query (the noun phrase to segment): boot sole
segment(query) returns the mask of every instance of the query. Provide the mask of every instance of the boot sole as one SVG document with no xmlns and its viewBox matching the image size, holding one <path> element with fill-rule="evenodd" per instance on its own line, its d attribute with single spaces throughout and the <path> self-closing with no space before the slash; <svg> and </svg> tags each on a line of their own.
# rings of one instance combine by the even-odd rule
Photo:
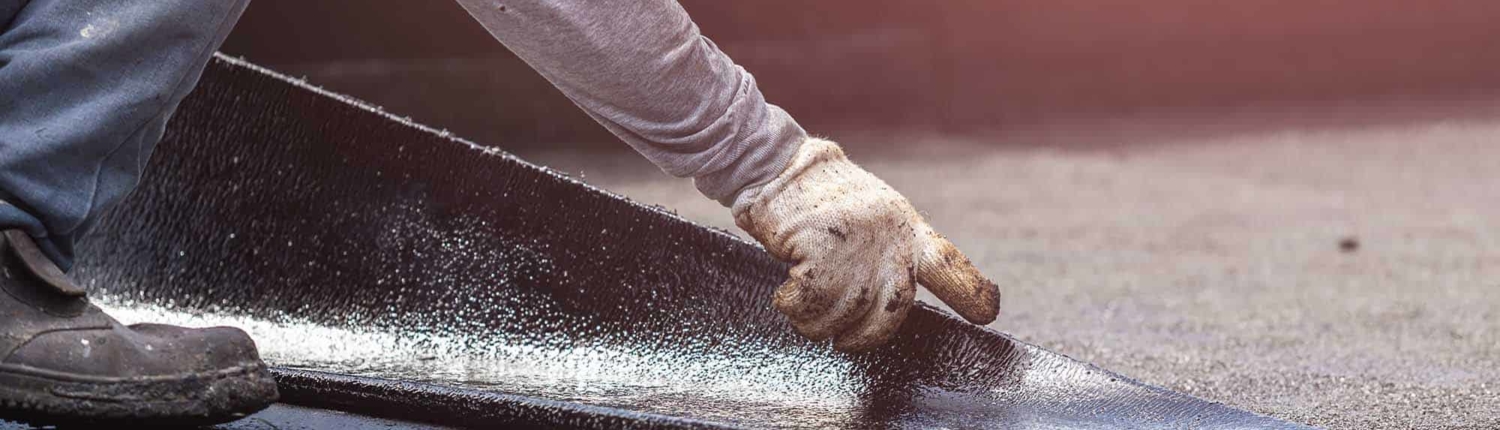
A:
<svg viewBox="0 0 1500 430">
<path fill-rule="evenodd" d="M 218 371 L 150 378 L 116 378 L 82 377 L 30 368 L 0 365 L 0 418 L 36 425 L 97 425 L 111 423 L 158 426 L 202 426 L 233 421 L 265 408 L 277 400 L 278 393 L 274 377 L 263 363 L 254 363 Z"/>
</svg>

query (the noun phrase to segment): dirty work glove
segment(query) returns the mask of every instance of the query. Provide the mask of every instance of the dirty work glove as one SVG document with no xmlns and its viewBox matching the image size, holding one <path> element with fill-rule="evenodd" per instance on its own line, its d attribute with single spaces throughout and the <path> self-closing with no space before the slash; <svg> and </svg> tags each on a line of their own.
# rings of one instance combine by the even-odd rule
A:
<svg viewBox="0 0 1500 430">
<path fill-rule="evenodd" d="M 789 279 L 774 292 L 773 305 L 787 316 L 797 332 L 816 341 L 835 337 L 834 348 L 845 351 L 862 351 L 884 344 L 901 325 L 914 301 L 916 283 L 922 284 L 971 323 L 986 324 L 997 318 L 999 297 L 998 286 L 985 278 L 953 244 L 934 231 L 902 195 L 878 178 L 851 162 L 836 143 L 811 137 L 803 142 L 787 168 L 769 183 L 743 191 L 731 207 L 737 225 L 758 240 L 773 257 L 793 264 Z"/>
</svg>

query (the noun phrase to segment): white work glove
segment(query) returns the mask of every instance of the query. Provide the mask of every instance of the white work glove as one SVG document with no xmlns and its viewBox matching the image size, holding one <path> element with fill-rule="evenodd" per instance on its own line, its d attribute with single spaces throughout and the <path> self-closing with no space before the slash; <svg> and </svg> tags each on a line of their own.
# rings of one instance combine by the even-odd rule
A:
<svg viewBox="0 0 1500 430">
<path fill-rule="evenodd" d="M 789 279 L 775 291 L 773 305 L 787 316 L 797 332 L 813 340 L 835 339 L 834 348 L 844 351 L 862 351 L 884 344 L 900 326 L 913 303 L 917 282 L 923 285 L 968 321 L 984 325 L 997 318 L 1000 293 L 996 285 L 984 277 L 953 244 L 934 231 L 902 195 L 878 178 L 851 162 L 836 143 L 811 137 L 803 142 L 787 168 L 769 183 L 743 191 L 731 208 L 737 225 L 758 240 L 773 257 L 793 264 Z"/>
</svg>

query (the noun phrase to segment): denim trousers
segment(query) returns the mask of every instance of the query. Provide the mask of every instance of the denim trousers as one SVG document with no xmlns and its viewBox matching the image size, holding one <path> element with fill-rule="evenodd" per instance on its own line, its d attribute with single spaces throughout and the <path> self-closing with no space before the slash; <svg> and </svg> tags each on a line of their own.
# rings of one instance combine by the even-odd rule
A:
<svg viewBox="0 0 1500 430">
<path fill-rule="evenodd" d="M 72 265 L 74 244 L 107 210 L 127 196 L 139 180 L 171 114 L 196 83 L 207 63 L 234 25 L 250 0 L 0 0 L 0 117 L 0 229 L 25 229 L 57 264 L 66 269 Z"/>
</svg>

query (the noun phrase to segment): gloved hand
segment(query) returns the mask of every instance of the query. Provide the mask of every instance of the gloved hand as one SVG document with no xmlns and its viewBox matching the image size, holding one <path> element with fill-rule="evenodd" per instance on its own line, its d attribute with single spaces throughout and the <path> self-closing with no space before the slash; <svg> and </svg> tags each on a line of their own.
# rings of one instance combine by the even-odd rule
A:
<svg viewBox="0 0 1500 430">
<path fill-rule="evenodd" d="M 788 280 L 776 290 L 773 302 L 800 334 L 817 341 L 835 337 L 834 348 L 845 351 L 862 351 L 884 344 L 901 325 L 914 301 L 916 283 L 922 284 L 968 321 L 984 325 L 996 319 L 1000 295 L 996 285 L 984 277 L 954 245 L 932 229 L 904 197 L 878 178 L 851 162 L 836 143 L 811 137 L 803 142 L 787 168 L 769 183 L 742 192 L 731 207 L 737 225 L 758 240 L 774 258 L 793 263 Z"/>
</svg>

